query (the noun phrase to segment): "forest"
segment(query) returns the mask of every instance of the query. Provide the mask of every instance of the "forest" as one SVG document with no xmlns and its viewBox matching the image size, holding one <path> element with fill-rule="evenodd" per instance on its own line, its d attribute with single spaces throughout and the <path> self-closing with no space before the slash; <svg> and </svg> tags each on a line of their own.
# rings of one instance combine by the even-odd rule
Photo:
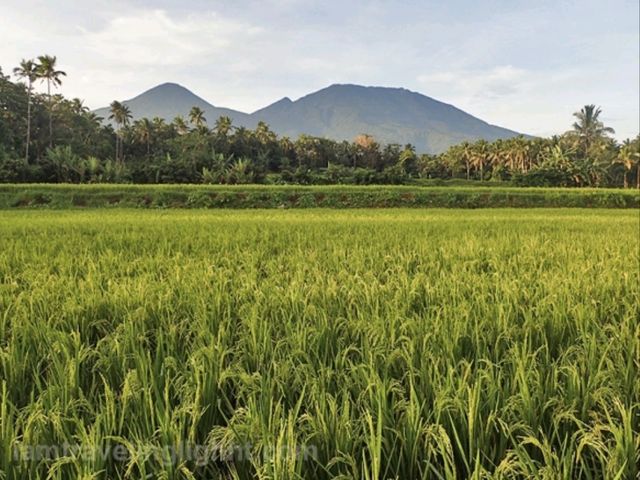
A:
<svg viewBox="0 0 640 480">
<path fill-rule="evenodd" d="M 177 117 L 170 122 L 160 118 L 134 119 L 126 104 L 113 100 L 108 118 L 100 118 L 77 98 L 69 99 L 55 92 L 67 74 L 58 69 L 56 56 L 44 55 L 35 60 L 24 60 L 7 75 L 0 67 L 0 183 L 11 183 L 268 184 L 418 184 L 429 180 L 456 180 L 471 184 L 497 184 L 517 186 L 640 188 L 640 135 L 619 143 L 612 136 L 615 132 L 601 121 L 601 108 L 587 104 L 574 114 L 574 122 L 564 134 L 546 138 L 518 136 L 507 140 L 464 142 L 436 155 L 419 153 L 413 145 L 381 144 L 365 132 L 349 142 L 303 135 L 296 139 L 276 135 L 264 121 L 253 130 L 234 125 L 227 116 L 208 120 L 201 109 L 194 106 L 186 117 Z"/>
</svg>

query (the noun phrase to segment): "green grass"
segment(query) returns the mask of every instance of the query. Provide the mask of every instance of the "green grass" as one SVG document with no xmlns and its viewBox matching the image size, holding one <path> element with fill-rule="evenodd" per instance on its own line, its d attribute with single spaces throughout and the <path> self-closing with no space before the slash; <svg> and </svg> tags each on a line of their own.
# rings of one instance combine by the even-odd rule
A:
<svg viewBox="0 0 640 480">
<path fill-rule="evenodd" d="M 28 209 L 111 208 L 115 207 L 156 208 L 362 208 L 434 207 L 459 208 L 524 207 L 640 208 L 640 191 L 629 189 L 592 189 L 499 187 L 439 186 L 428 187 L 414 186 L 287 186 L 248 185 L 234 186 L 180 185 L 30 185 L 0 185 L 0 209 Z"/>
<path fill-rule="evenodd" d="M 81 478 L 396 479 L 511 478 L 565 479 L 630 479 L 638 476 L 640 416 L 640 310 L 638 212 L 631 210 L 534 209 L 438 210 L 96 210 L 77 211 L 0 211 L 0 478 Z M 133 454 L 123 460 L 77 455 L 35 460 L 13 454 L 35 445 L 59 445 L 65 442 L 91 448 L 122 446 Z M 149 448 L 182 444 L 208 446 L 214 451 L 240 447 L 221 460 L 197 462 L 187 455 L 168 461 Z"/>
</svg>

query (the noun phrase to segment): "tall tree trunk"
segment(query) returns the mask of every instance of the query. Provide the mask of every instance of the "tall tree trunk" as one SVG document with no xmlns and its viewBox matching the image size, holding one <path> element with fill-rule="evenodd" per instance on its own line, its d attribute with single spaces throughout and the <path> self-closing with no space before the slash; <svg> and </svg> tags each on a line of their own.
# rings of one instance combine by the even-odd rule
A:
<svg viewBox="0 0 640 480">
<path fill-rule="evenodd" d="M 625 167 L 625 169 L 623 179 L 623 186 L 625 189 L 628 188 L 628 172 Z"/>
<path fill-rule="evenodd" d="M 32 87 L 31 85 L 31 81 L 29 78 L 28 89 L 28 95 L 27 118 L 27 132 L 26 136 L 25 159 L 25 165 L 29 165 L 29 151 L 31 132 L 31 91 Z"/>
<path fill-rule="evenodd" d="M 468 160 L 465 160 L 466 170 L 466 179 L 469 180 L 470 178 L 470 164 Z"/>
<path fill-rule="evenodd" d="M 52 114 L 53 104 L 51 95 L 50 90 L 50 79 L 47 79 L 47 92 L 49 103 L 49 148 L 52 148 L 53 144 L 53 139 L 52 118 Z"/>
</svg>

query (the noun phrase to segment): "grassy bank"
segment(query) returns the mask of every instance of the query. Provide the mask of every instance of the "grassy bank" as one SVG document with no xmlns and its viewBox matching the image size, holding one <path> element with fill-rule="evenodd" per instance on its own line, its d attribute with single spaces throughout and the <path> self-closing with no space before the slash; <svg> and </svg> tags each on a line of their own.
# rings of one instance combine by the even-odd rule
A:
<svg viewBox="0 0 640 480">
<path fill-rule="evenodd" d="M 640 399 L 638 355 L 640 351 L 637 212 L 618 210 L 481 210 L 377 210 L 213 211 L 104 209 L 87 211 L 2 211 L 0 215 L 0 469 L 7 478 L 124 478 L 293 480 L 297 479 L 636 478 Z M 29 455 L 33 446 L 58 446 L 65 443 L 108 454 L 120 446 L 128 454 L 122 457 L 63 454 L 57 458 Z M 209 454 L 203 461 L 184 449 L 167 459 L 167 447 L 200 446 Z"/>
<path fill-rule="evenodd" d="M 428 187 L 406 186 L 274 186 L 251 185 L 245 186 L 161 185 L 20 185 L 0 185 L 0 209 L 23 208 L 51 208 L 55 209 L 76 208 L 128 207 L 139 208 L 375 208 L 402 207 L 488 208 L 493 207 L 568 207 L 597 208 L 638 208 L 640 204 L 640 194 L 637 190 L 603 189 L 518 188 L 512 187 Z"/>
</svg>

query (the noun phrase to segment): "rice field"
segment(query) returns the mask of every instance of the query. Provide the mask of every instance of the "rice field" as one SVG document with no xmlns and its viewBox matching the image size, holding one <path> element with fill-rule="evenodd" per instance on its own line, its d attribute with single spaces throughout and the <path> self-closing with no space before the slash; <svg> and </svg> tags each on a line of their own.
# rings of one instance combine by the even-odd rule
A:
<svg viewBox="0 0 640 480">
<path fill-rule="evenodd" d="M 640 218 L 637 210 L 560 209 L 440 210 L 106 210 L 0 211 L 0 478 L 13 479 L 399 479 L 638 479 L 640 458 Z"/>
</svg>

